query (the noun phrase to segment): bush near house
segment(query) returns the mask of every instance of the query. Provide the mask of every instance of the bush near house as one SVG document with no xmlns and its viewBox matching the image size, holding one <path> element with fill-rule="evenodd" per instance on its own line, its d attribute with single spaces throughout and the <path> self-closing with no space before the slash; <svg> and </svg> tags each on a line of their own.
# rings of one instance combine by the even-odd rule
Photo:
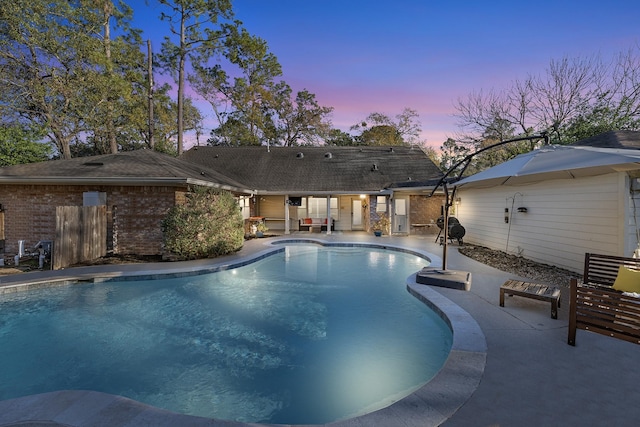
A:
<svg viewBox="0 0 640 427">
<path fill-rule="evenodd" d="M 186 203 L 172 207 L 163 221 L 162 226 L 165 248 L 175 258 L 186 260 L 202 258 L 210 258 L 232 253 L 241 249 L 244 241 L 244 231 L 242 217 L 236 201 L 230 192 L 210 189 L 196 188 L 186 195 Z"/>
</svg>

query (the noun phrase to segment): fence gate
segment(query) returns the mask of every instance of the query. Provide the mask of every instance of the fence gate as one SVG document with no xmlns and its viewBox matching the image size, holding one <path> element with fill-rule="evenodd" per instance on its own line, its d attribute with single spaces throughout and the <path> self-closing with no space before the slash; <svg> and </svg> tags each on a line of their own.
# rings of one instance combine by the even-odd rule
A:
<svg viewBox="0 0 640 427">
<path fill-rule="evenodd" d="M 107 229 L 107 213 L 105 204 L 98 206 L 62 206 L 56 207 L 56 232 L 52 257 L 53 269 L 61 269 L 80 262 L 96 259 L 106 255 Z"/>
</svg>

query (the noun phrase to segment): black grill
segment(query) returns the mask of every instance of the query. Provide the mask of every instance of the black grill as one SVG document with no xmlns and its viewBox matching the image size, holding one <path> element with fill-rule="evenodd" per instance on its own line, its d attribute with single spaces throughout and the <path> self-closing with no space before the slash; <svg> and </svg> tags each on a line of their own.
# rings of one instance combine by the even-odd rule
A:
<svg viewBox="0 0 640 427">
<path fill-rule="evenodd" d="M 463 238 L 466 232 L 465 228 L 460 224 L 459 220 L 455 217 L 448 217 L 448 230 L 447 234 L 448 238 L 452 243 L 454 239 L 461 245 L 463 244 Z M 440 230 L 436 239 L 436 241 L 440 238 L 440 243 L 442 244 L 444 239 L 440 237 L 444 227 L 444 217 L 442 216 L 437 219 L 436 223 Z"/>
</svg>

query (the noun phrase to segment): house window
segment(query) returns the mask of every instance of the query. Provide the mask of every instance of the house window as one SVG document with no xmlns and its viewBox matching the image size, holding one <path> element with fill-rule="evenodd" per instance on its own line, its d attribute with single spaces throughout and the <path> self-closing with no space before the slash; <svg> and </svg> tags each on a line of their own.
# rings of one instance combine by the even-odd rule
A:
<svg viewBox="0 0 640 427">
<path fill-rule="evenodd" d="M 238 202 L 242 215 L 243 219 L 247 219 L 251 216 L 250 213 L 250 196 L 241 196 L 238 198 Z"/>
<path fill-rule="evenodd" d="M 327 198 L 302 198 L 302 203 L 300 207 L 298 207 L 298 217 L 303 218 L 307 217 L 314 218 L 327 218 Z M 330 198 L 330 217 L 336 219 L 338 218 L 338 213 L 339 211 L 337 198 Z"/>
<path fill-rule="evenodd" d="M 376 212 L 387 212 L 387 200 L 386 196 L 377 196 L 376 203 Z"/>
</svg>

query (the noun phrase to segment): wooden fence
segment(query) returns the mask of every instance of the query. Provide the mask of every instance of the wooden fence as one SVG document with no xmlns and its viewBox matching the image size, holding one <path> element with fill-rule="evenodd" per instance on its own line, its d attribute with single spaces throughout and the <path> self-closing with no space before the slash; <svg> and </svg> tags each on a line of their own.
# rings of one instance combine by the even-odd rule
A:
<svg viewBox="0 0 640 427">
<path fill-rule="evenodd" d="M 106 255 L 107 245 L 107 213 L 105 205 L 80 207 L 76 206 L 62 206 L 56 207 L 56 232 L 53 249 L 53 269 L 61 269 L 85 261 L 96 259 Z"/>
</svg>

